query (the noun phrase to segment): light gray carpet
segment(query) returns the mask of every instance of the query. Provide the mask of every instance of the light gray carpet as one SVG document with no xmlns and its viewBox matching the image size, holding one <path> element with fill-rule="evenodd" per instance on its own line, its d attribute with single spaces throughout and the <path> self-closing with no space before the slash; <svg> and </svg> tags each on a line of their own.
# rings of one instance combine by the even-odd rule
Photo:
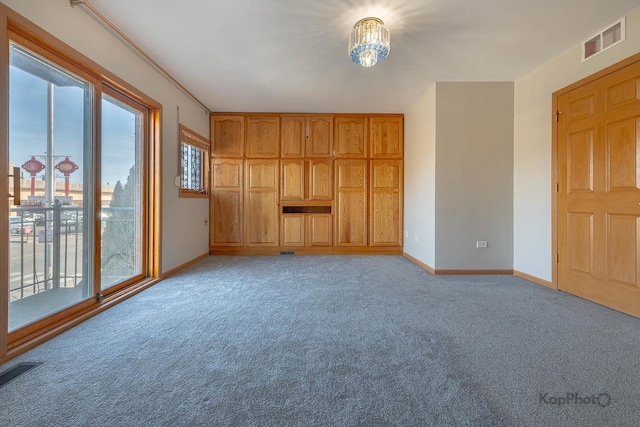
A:
<svg viewBox="0 0 640 427">
<path fill-rule="evenodd" d="M 637 426 L 640 413 L 640 321 L 592 303 L 509 276 L 434 277 L 402 257 L 281 257 L 211 257 L 0 367 L 2 371 L 22 361 L 44 361 L 41 366 L 0 388 L 0 425 L 5 426 L 393 426 L 523 426 Z M 541 403 L 540 392 L 546 402 L 576 391 L 582 398 L 607 393 L 611 398 L 611 405 Z"/>
</svg>

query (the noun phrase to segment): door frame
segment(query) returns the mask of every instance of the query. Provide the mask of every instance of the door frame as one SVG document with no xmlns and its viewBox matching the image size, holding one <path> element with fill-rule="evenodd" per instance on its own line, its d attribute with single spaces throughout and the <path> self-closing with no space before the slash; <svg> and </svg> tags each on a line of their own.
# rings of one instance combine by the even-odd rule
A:
<svg viewBox="0 0 640 427">
<path fill-rule="evenodd" d="M 557 290 L 559 289 L 558 274 L 558 222 L 558 205 L 557 201 L 558 197 L 559 172 L 558 165 L 558 122 L 556 121 L 555 114 L 558 110 L 558 98 L 563 95 L 572 91 L 580 87 L 594 82 L 602 78 L 627 67 L 640 62 L 640 52 L 601 70 L 591 75 L 577 81 L 557 91 L 552 94 L 552 168 L 551 190 L 552 198 L 552 288 Z"/>
<path fill-rule="evenodd" d="M 10 33 L 16 34 L 42 49 L 50 52 L 56 57 L 82 72 L 81 77 L 90 76 L 97 81 L 94 90 L 94 140 L 96 144 L 94 156 L 98 155 L 100 143 L 99 126 L 100 103 L 103 85 L 116 90 L 148 108 L 149 120 L 147 135 L 150 139 L 145 155 L 147 167 L 146 205 L 148 222 L 144 225 L 147 231 L 146 264 L 146 278 L 102 300 L 92 299 L 86 307 L 75 306 L 53 315 L 36 330 L 29 329 L 17 339 L 14 334 L 11 340 L 8 331 L 8 290 L 9 258 L 0 259 L 0 286 L 0 364 L 59 334 L 117 303 L 157 283 L 161 278 L 161 260 L 162 152 L 162 104 L 147 95 L 8 7 L 0 2 L 0 94 L 0 175 L 0 209 L 7 213 L 9 208 L 8 187 L 8 164 L 9 134 L 8 130 L 9 102 L 9 49 Z M 0 245 L 8 242 L 8 217 L 0 214 Z M 94 275 L 99 274 L 94 267 Z M 101 224 L 94 222 L 97 228 Z M 94 220 L 100 216 L 96 213 Z"/>
</svg>

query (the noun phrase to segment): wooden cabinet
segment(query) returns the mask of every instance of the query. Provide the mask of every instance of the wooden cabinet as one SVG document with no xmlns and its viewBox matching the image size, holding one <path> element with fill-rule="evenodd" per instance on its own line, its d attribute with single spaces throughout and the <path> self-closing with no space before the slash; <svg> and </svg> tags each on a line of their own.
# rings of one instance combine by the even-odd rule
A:
<svg viewBox="0 0 640 427">
<path fill-rule="evenodd" d="M 214 113 L 211 117 L 212 165 L 211 219 L 210 234 L 211 253 L 244 254 L 272 254 L 282 250 L 317 253 L 402 253 L 403 233 L 403 115 L 330 114 Z"/>
<path fill-rule="evenodd" d="M 370 246 L 402 246 L 402 183 L 403 177 L 401 160 L 371 160 L 370 204 Z"/>
<path fill-rule="evenodd" d="M 281 245 L 285 247 L 304 247 L 306 242 L 306 226 L 307 214 L 288 214 L 282 215 L 281 224 Z"/>
<path fill-rule="evenodd" d="M 308 246 L 314 247 L 321 246 L 333 246 L 333 215 L 329 214 L 314 214 L 308 216 Z"/>
<path fill-rule="evenodd" d="M 297 159 L 288 159 L 282 160 L 281 185 L 281 200 L 286 201 L 301 201 L 305 199 L 305 160 Z"/>
<path fill-rule="evenodd" d="M 328 201 L 333 199 L 333 161 L 329 159 L 313 159 L 308 161 L 308 168 L 309 172 L 308 177 L 308 196 L 309 200 L 324 200 Z"/>
<path fill-rule="evenodd" d="M 220 115 L 212 114 L 211 119 L 211 129 L 212 153 L 214 157 L 238 158 L 244 156 L 244 117 L 239 115 Z"/>
<path fill-rule="evenodd" d="M 306 136 L 306 116 L 281 115 L 281 158 L 303 158 L 304 156 Z"/>
<path fill-rule="evenodd" d="M 302 201 L 306 200 L 315 201 L 329 201 L 333 199 L 333 187 L 332 189 L 333 175 L 332 160 L 328 159 L 313 159 L 309 160 L 293 159 L 282 159 L 281 176 L 281 201 Z"/>
<path fill-rule="evenodd" d="M 306 121 L 307 128 L 305 157 L 333 157 L 333 116 L 307 116 Z"/>
<path fill-rule="evenodd" d="M 244 222 L 243 209 L 243 159 L 213 159 L 211 168 L 212 192 L 210 215 L 210 246 L 243 246 L 243 226 Z"/>
<path fill-rule="evenodd" d="M 281 245 L 284 247 L 313 247 L 332 246 L 333 240 L 333 216 L 330 214 L 283 214 L 281 221 Z"/>
<path fill-rule="evenodd" d="M 368 119 L 365 117 L 339 117 L 335 119 L 335 158 L 367 158 L 369 141 L 367 137 L 367 131 Z"/>
<path fill-rule="evenodd" d="M 277 116 L 248 116 L 246 119 L 246 157 L 251 158 L 280 158 L 280 118 Z"/>
<path fill-rule="evenodd" d="M 367 160 L 345 159 L 335 160 L 336 174 L 336 210 L 335 214 L 336 232 L 336 245 L 341 246 L 366 246 L 368 242 L 367 211 Z"/>
<path fill-rule="evenodd" d="M 246 225 L 246 246 L 279 246 L 279 161 L 268 159 L 251 159 L 246 161 L 246 183 L 245 187 Z"/>
<path fill-rule="evenodd" d="M 403 159 L 403 117 L 394 116 L 390 117 L 383 117 L 373 117 L 370 119 L 371 145 L 371 158 L 392 158 Z"/>
</svg>

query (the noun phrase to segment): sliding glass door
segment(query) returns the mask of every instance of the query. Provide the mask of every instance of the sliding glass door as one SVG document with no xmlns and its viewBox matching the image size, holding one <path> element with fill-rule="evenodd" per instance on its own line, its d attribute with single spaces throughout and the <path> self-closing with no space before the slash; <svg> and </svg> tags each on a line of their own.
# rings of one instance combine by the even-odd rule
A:
<svg viewBox="0 0 640 427">
<path fill-rule="evenodd" d="M 144 219 L 143 202 L 143 150 L 145 137 L 146 109 L 114 91 L 106 91 L 102 98 L 101 181 L 104 185 L 101 200 L 101 287 L 103 291 L 142 278 L 144 260 L 144 245 L 145 233 L 143 229 Z"/>
<path fill-rule="evenodd" d="M 10 200 L 7 213 L 9 218 L 8 248 L 9 274 L 8 332 L 10 345 L 101 301 L 106 297 L 149 276 L 149 155 L 151 119 L 151 109 L 53 53 L 17 35 L 10 44 L 9 85 L 9 135 L 8 146 L 10 174 L 14 175 L 9 186 Z"/>
<path fill-rule="evenodd" d="M 15 43 L 10 44 L 9 150 L 10 169 L 16 177 L 10 184 L 10 191 L 15 196 L 9 208 L 9 332 L 93 297 L 92 265 L 93 244 L 92 221 L 93 153 L 92 149 L 94 85 L 71 71 L 58 65 L 36 52 L 27 49 Z"/>
</svg>

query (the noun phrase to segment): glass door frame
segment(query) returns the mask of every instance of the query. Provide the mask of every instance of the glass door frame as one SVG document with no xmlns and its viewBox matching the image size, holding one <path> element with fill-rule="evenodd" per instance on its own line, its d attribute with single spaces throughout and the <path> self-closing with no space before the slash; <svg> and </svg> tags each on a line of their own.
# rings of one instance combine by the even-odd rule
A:
<svg viewBox="0 0 640 427">
<path fill-rule="evenodd" d="M 127 287 L 134 283 L 138 282 L 148 276 L 148 251 L 144 250 L 148 245 L 148 217 L 149 207 L 147 178 L 148 172 L 149 113 L 149 109 L 145 106 L 107 85 L 102 85 L 100 96 L 100 105 L 104 94 L 142 113 L 141 145 L 140 149 L 141 169 L 141 187 L 142 191 L 141 198 L 142 235 L 141 247 L 143 248 L 141 256 L 141 273 L 101 290 L 101 233 L 100 226 L 94 229 L 96 245 L 95 249 L 96 257 L 94 261 L 94 289 L 97 296 L 106 297 Z M 101 181 L 102 127 L 97 136 L 95 146 L 96 186 L 93 194 L 101 194 Z M 100 197 L 95 197 L 95 212 L 101 213 L 102 209 Z M 95 223 L 100 225 L 100 215 L 97 214 Z M 102 118 L 102 110 L 100 109 L 99 113 Z"/>
<path fill-rule="evenodd" d="M 162 168 L 161 143 L 162 105 L 125 81 L 32 23 L 0 2 L 0 94 L 0 147 L 0 172 L 4 175 L 0 181 L 0 209 L 3 213 L 0 217 L 0 241 L 6 254 L 0 258 L 0 364 L 12 358 L 120 301 L 160 281 L 161 261 L 161 178 Z M 146 110 L 144 125 L 142 188 L 143 229 L 142 274 L 122 282 L 100 296 L 100 238 L 94 241 L 92 266 L 94 296 L 75 305 L 12 332 L 8 333 L 9 274 L 8 237 L 9 187 L 8 183 L 9 147 L 9 47 L 11 40 L 93 84 L 93 104 L 92 131 L 94 164 L 93 231 L 99 234 L 101 185 L 99 168 L 102 94 L 107 92 L 111 97 L 115 93 Z"/>
</svg>

